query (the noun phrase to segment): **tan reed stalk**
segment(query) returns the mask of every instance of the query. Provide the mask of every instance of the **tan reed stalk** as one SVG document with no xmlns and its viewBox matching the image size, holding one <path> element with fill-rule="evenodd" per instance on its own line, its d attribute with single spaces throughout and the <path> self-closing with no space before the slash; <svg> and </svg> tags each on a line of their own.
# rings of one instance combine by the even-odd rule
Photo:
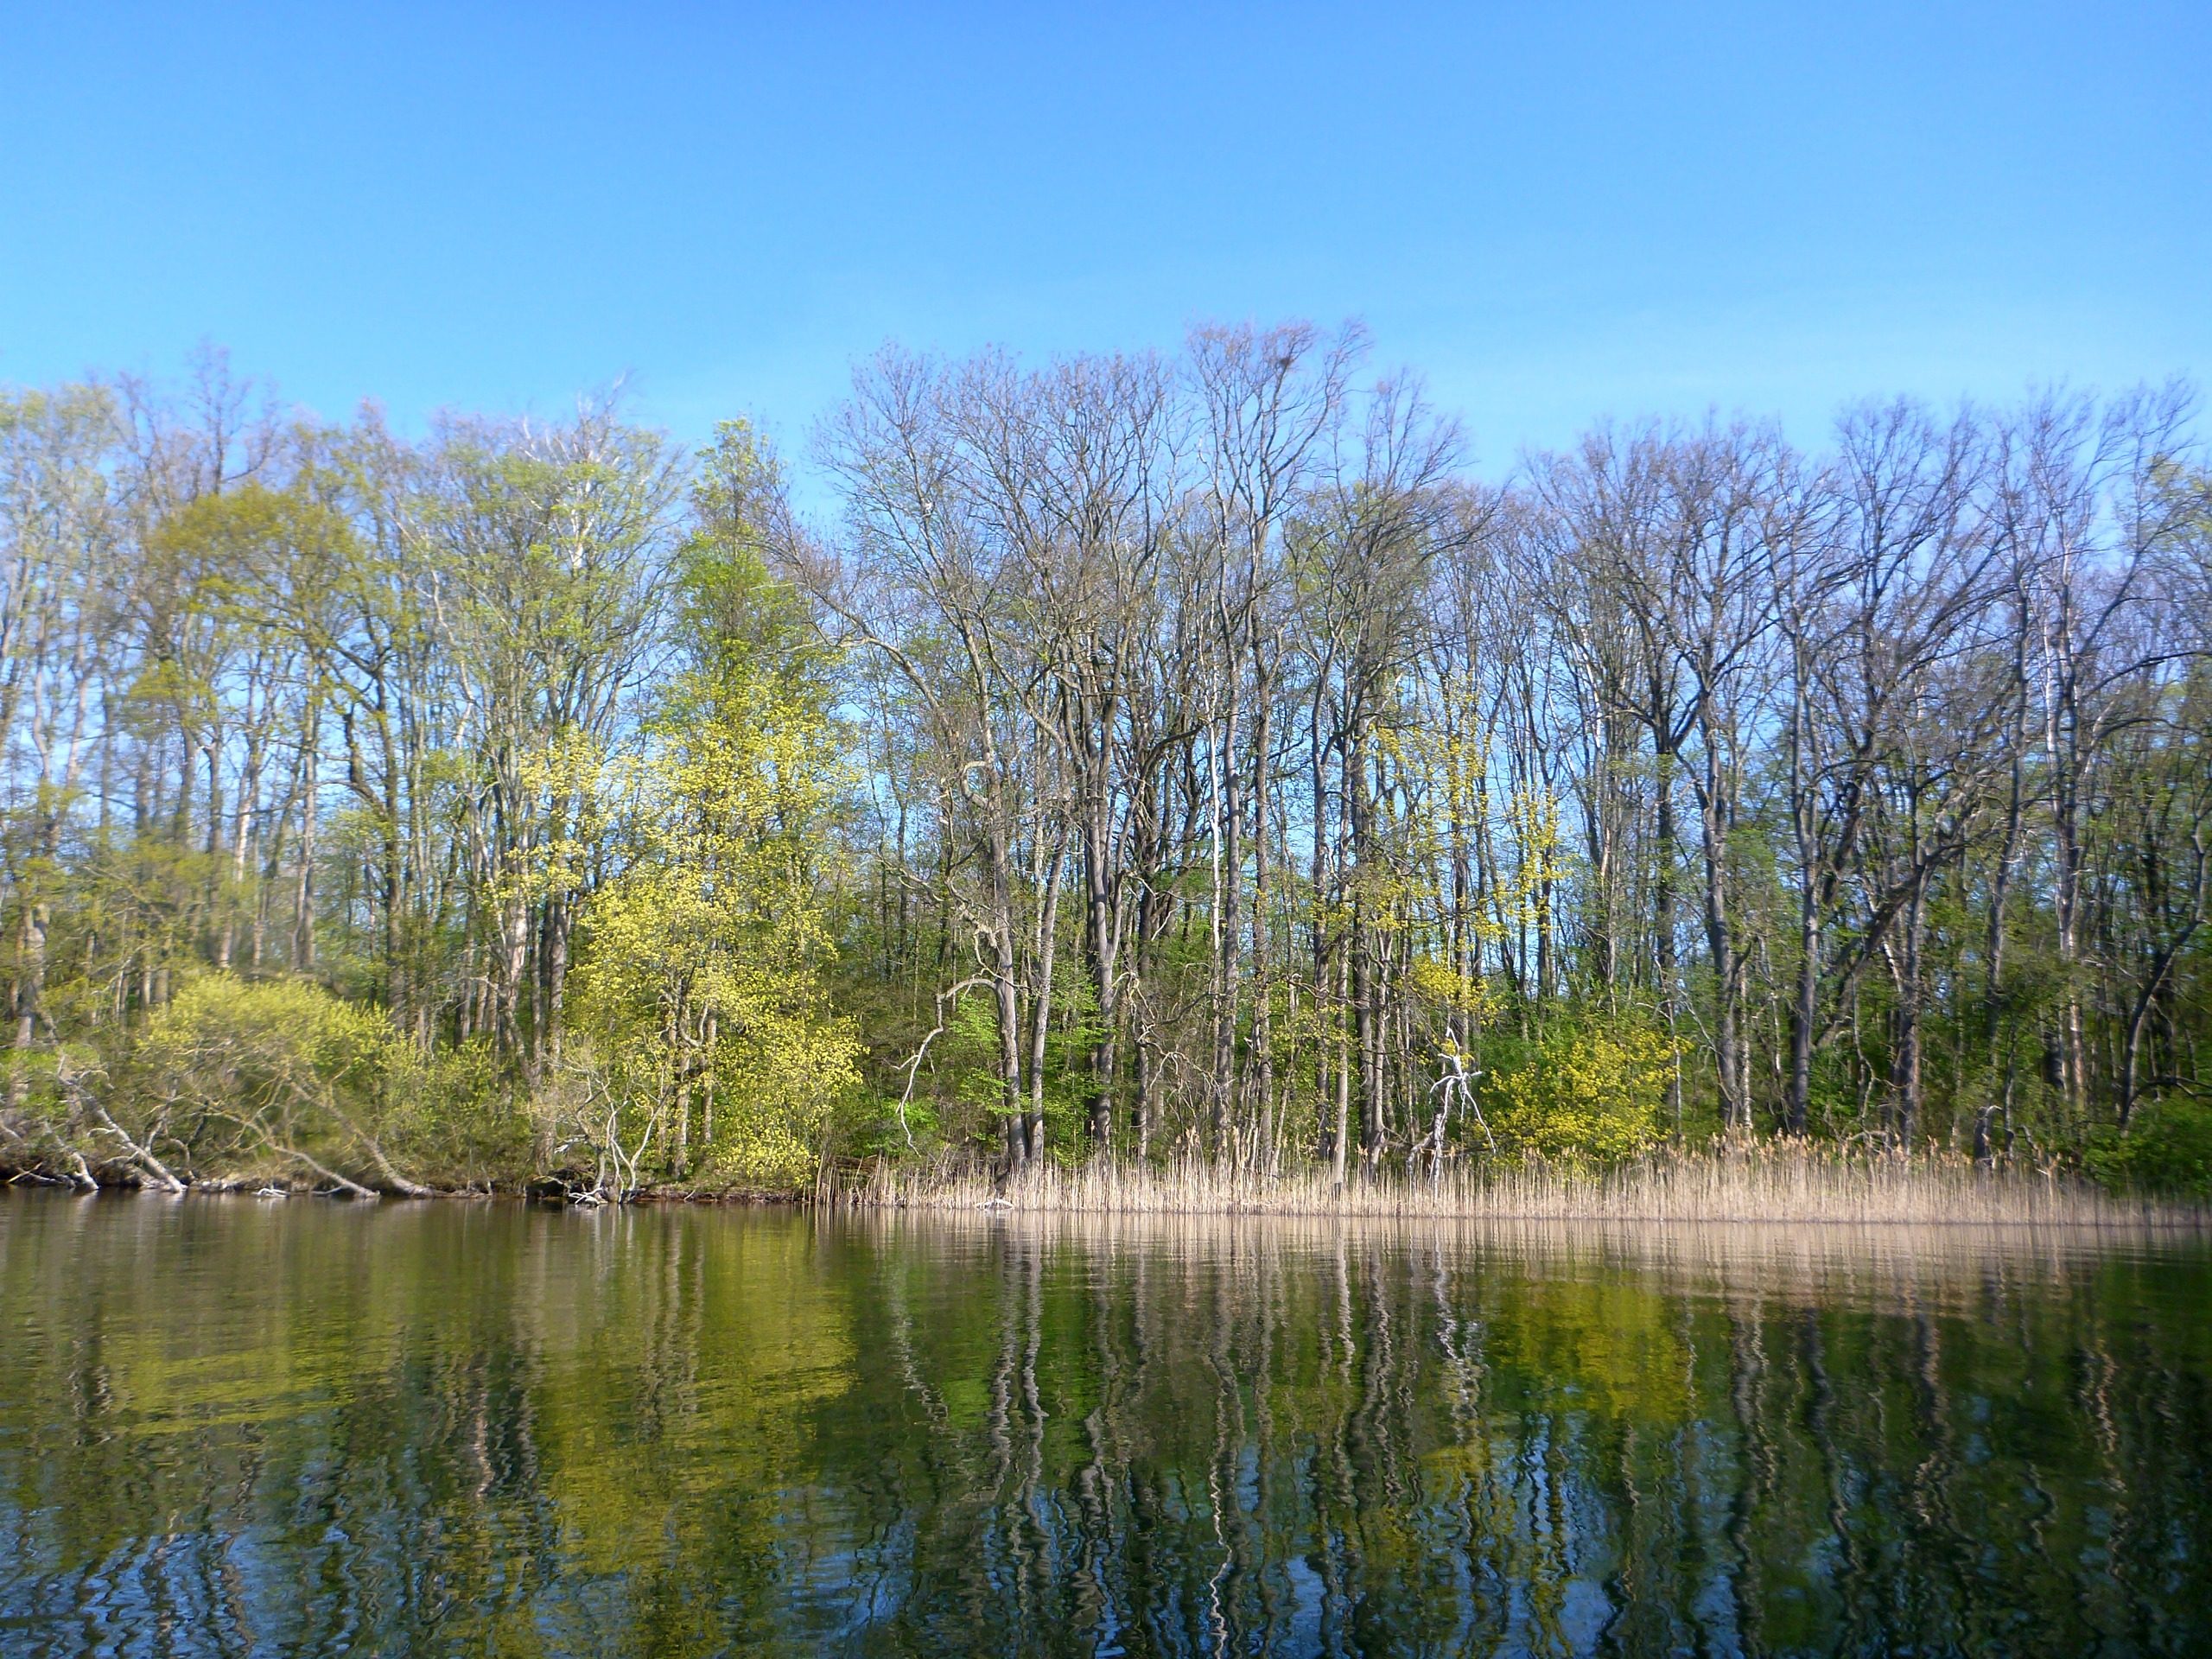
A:
<svg viewBox="0 0 2212 1659">
<path fill-rule="evenodd" d="M 1805 1144 L 1773 1143 L 1755 1149 L 1665 1155 L 1596 1173 L 1536 1164 L 1506 1164 L 1354 1176 L 1339 1190 L 1325 1171 L 1302 1169 L 1275 1178 L 1185 1156 L 1145 1166 L 1100 1160 L 1071 1166 L 1048 1163 L 1007 1181 L 976 1168 L 882 1166 L 840 1197 L 852 1206 L 1104 1215 L 1189 1214 L 1643 1222 L 1897 1224 L 1921 1226 L 2113 1227 L 2212 1231 L 2212 1209 L 2110 1193 L 2057 1171 L 1978 1168 L 1968 1160 L 1937 1154 L 1856 1153 Z"/>
</svg>

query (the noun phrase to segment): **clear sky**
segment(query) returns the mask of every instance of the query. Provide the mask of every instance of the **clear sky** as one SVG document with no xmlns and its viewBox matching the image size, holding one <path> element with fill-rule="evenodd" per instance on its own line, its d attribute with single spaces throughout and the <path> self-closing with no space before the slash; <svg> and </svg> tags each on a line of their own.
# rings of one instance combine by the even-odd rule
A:
<svg viewBox="0 0 2212 1659">
<path fill-rule="evenodd" d="M 1773 412 L 1813 439 L 1840 401 L 1877 393 L 2009 400 L 2033 384 L 2212 377 L 2212 3 L 1579 6 L 1540 1 L 1428 7 L 697 6 L 100 5 L 15 7 L 0 29 L 0 381 L 41 383 L 93 367 L 174 372 L 202 338 L 325 415 L 373 396 L 408 428 L 439 405 L 555 412 L 578 390 L 629 374 L 639 414 L 690 438 L 744 410 L 797 449 L 863 355 L 887 340 L 958 353 L 994 342 L 1025 353 L 1171 345 L 1194 319 L 1363 318 L 1383 364 L 1413 365 L 1465 420 L 1487 471 L 1605 414 Z"/>
</svg>

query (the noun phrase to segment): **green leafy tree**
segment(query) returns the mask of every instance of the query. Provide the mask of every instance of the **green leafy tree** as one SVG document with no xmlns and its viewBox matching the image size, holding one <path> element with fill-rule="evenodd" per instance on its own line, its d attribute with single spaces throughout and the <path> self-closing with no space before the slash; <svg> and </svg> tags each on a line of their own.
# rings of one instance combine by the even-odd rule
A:
<svg viewBox="0 0 2212 1659">
<path fill-rule="evenodd" d="M 594 894 L 586 914 L 576 1011 L 590 1047 L 555 1103 L 571 1143 L 588 1146 L 596 1160 L 594 1190 L 627 1190 L 652 1177 L 786 1188 L 812 1180 L 827 1148 L 836 1106 L 858 1083 L 858 1046 L 850 1021 L 833 1014 L 823 973 L 834 957 L 820 845 L 837 801 L 840 741 L 821 659 L 807 646 L 804 607 L 769 572 L 763 550 L 781 494 L 775 468 L 741 426 L 726 426 L 705 458 L 693 502 L 699 528 L 679 551 L 682 637 L 690 665 L 673 681 L 643 756 L 612 769 L 625 866 Z"/>
</svg>

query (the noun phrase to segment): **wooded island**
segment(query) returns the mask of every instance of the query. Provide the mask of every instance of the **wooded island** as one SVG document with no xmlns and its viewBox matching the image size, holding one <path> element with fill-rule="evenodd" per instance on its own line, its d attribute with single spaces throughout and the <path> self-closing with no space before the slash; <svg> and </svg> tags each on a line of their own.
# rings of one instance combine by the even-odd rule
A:
<svg viewBox="0 0 2212 1659">
<path fill-rule="evenodd" d="M 44 1181 L 588 1195 L 827 1190 L 895 1173 L 1204 1166 L 1252 1182 L 1607 1170 L 1719 1142 L 1929 1154 L 2170 1192 L 2211 1189 L 2212 484 L 2185 391 L 2042 395 L 2009 410 L 1857 405 L 1813 448 L 1750 420 L 1611 425 L 1483 477 L 1459 429 L 1406 378 L 1372 378 L 1359 330 L 1199 327 L 1178 355 L 946 361 L 889 350 L 864 365 L 807 452 L 836 507 L 802 516 L 776 454 L 741 421 L 694 454 L 599 398 L 553 422 L 450 415 L 408 438 L 369 409 L 336 426 L 286 408 L 211 354 L 180 387 L 118 377 L 0 395 L 0 945 L 12 1011 L 0 1168 Z"/>
</svg>

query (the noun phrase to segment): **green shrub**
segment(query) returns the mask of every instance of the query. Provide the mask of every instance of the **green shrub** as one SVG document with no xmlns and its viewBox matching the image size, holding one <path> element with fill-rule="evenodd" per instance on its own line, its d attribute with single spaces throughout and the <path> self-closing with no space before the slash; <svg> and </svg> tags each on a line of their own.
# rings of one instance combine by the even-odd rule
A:
<svg viewBox="0 0 2212 1659">
<path fill-rule="evenodd" d="M 1639 1026 L 1611 1026 L 1589 1022 L 1557 1027 L 1522 1047 L 1512 1064 L 1493 1072 L 1483 1091 L 1484 1111 L 1500 1150 L 1571 1165 L 1604 1165 L 1624 1161 L 1651 1151 L 1661 1140 L 1666 1087 L 1680 1049 L 1664 1032 Z"/>
<path fill-rule="evenodd" d="M 121 1103 L 139 1145 L 164 1148 L 203 1176 L 233 1177 L 250 1172 L 291 1173 L 300 1170 L 405 1191 L 412 1183 L 392 1165 L 384 1144 L 389 1081 L 404 1072 L 408 1052 L 379 1013 L 344 1004 L 321 986 L 302 978 L 249 982 L 225 972 L 195 976 L 147 1023 L 132 1055 L 137 1087 Z"/>
<path fill-rule="evenodd" d="M 2108 1186 L 2167 1195 L 2212 1198 L 2212 1103 L 2169 1099 L 2147 1103 L 2136 1110 L 2126 1132 L 2109 1128 L 2094 1134 L 2084 1159 L 2093 1176 Z"/>
</svg>

